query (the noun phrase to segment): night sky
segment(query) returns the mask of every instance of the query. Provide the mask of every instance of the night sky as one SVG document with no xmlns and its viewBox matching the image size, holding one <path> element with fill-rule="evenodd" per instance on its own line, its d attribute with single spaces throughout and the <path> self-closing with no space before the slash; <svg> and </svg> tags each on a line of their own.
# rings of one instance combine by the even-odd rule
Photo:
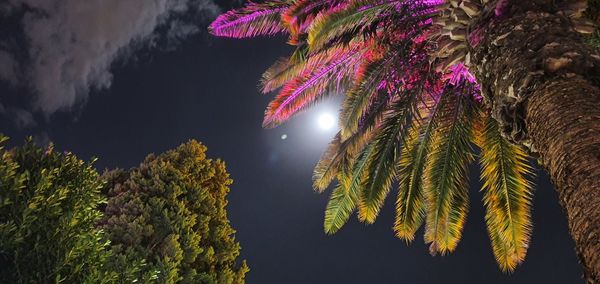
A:
<svg viewBox="0 0 600 284">
<path fill-rule="evenodd" d="M 10 145 L 21 143 L 26 136 L 31 135 L 41 142 L 52 140 L 58 149 L 72 151 L 83 159 L 98 157 L 97 169 L 135 166 L 149 153 L 160 153 L 193 138 L 207 144 L 211 158 L 223 158 L 234 181 L 229 198 L 228 213 L 242 248 L 242 258 L 247 260 L 251 270 L 247 277 L 249 283 L 582 283 L 581 272 L 567 228 L 566 221 L 548 177 L 542 171 L 537 178 L 533 212 L 534 230 L 526 261 L 511 275 L 503 274 L 495 263 L 485 227 L 477 167 L 472 166 L 470 210 L 462 240 L 454 254 L 432 257 L 423 241 L 421 229 L 413 243 L 409 246 L 394 237 L 393 226 L 395 192 L 391 193 L 376 223 L 368 226 L 360 223 L 354 218 L 335 236 L 324 235 L 322 225 L 328 194 L 316 194 L 311 187 L 312 170 L 335 130 L 325 131 L 318 128 L 315 121 L 318 114 L 325 112 L 336 112 L 339 98 L 325 102 L 276 129 L 261 129 L 263 111 L 271 97 L 259 94 L 257 86 L 262 72 L 279 57 L 289 54 L 290 49 L 283 38 L 244 40 L 218 39 L 201 32 L 186 39 L 175 48 L 144 48 L 112 64 L 112 85 L 104 90 L 92 91 L 86 103 L 70 111 L 61 111 L 48 117 L 34 111 L 35 125 L 18 126 L 6 111 L 0 122 L 0 132 L 11 137 Z M 27 98 L 28 89 L 0 83 L 0 102 L 19 102 Z"/>
</svg>

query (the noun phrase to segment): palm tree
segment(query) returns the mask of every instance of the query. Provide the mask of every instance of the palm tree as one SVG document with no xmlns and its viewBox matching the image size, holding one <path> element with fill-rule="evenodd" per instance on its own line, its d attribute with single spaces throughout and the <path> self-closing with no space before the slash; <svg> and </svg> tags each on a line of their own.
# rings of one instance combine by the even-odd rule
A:
<svg viewBox="0 0 600 284">
<path fill-rule="evenodd" d="M 588 1 L 524 0 L 273 0 L 262 3 L 249 3 L 244 7 L 222 15 L 209 27 L 213 35 L 240 38 L 286 33 L 295 49 L 291 56 L 278 60 L 263 76 L 262 91 L 267 93 L 280 89 L 279 93 L 266 109 L 264 127 L 274 127 L 331 94 L 345 95 L 340 114 L 340 129 L 315 168 L 314 187 L 320 193 L 336 180 L 325 214 L 324 228 L 327 233 L 337 232 L 355 210 L 362 222 L 373 223 L 391 188 L 397 183 L 395 234 L 409 243 L 420 226 L 425 225 L 425 238 L 432 254 L 453 252 L 459 242 L 468 209 L 468 165 L 478 158 L 481 169 L 487 228 L 496 260 L 503 271 L 511 271 L 524 260 L 532 229 L 530 213 L 532 190 L 529 157 L 534 157 L 549 171 L 567 215 L 569 226 L 588 282 L 600 282 L 600 178 L 600 55 L 586 41 L 596 28 L 584 16 Z"/>
</svg>

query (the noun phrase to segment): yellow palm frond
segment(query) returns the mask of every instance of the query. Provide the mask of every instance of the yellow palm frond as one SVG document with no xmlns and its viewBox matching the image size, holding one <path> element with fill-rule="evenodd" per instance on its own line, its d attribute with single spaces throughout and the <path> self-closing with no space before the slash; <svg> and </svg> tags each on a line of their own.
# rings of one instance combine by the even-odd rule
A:
<svg viewBox="0 0 600 284">
<path fill-rule="evenodd" d="M 467 167 L 473 160 L 473 150 L 470 144 L 473 139 L 473 123 L 474 109 L 469 98 L 459 94 L 448 94 L 442 97 L 442 101 L 448 100 L 444 103 L 439 123 L 433 138 L 425 172 L 425 192 L 427 203 L 427 212 L 425 232 L 425 241 L 430 244 L 430 252 L 434 254 L 438 253 L 445 254 L 455 249 L 461 237 L 468 209 L 468 182 Z"/>
<path fill-rule="evenodd" d="M 494 254 L 497 261 L 503 271 L 512 271 L 524 260 L 529 243 L 532 227 L 530 212 L 531 208 L 532 186 L 526 177 L 531 175 L 531 169 L 527 161 L 527 154 L 522 147 L 512 144 L 502 137 L 498 128 L 497 122 L 492 117 L 481 115 L 482 123 L 477 136 L 477 143 L 481 150 L 480 161 L 484 195 L 483 199 L 486 210 L 486 222 L 491 241 Z"/>
<path fill-rule="evenodd" d="M 416 232 L 423 222 L 425 214 L 425 203 L 423 190 L 423 175 L 432 138 L 433 131 L 436 127 L 438 119 L 438 115 L 442 105 L 430 97 L 422 103 L 420 110 L 420 117 L 424 117 L 413 125 L 405 145 L 402 150 L 401 156 L 399 160 L 397 173 L 399 186 L 398 195 L 396 203 L 396 217 L 394 227 L 396 236 L 409 242 L 413 240 Z"/>
</svg>

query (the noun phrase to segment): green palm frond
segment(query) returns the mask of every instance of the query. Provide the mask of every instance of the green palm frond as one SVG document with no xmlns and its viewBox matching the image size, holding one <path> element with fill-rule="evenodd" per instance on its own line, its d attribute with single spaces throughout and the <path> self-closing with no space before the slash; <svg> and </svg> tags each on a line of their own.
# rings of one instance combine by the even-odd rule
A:
<svg viewBox="0 0 600 284">
<path fill-rule="evenodd" d="M 434 131 L 436 129 L 439 118 L 440 109 L 442 109 L 444 100 L 437 102 L 432 99 L 428 99 L 423 104 L 424 114 L 425 118 L 422 122 L 414 125 L 406 145 L 403 149 L 398 166 L 398 172 L 399 190 L 396 205 L 396 217 L 394 227 L 396 236 L 409 242 L 413 240 L 416 232 L 421 225 L 425 215 L 425 206 L 423 182 L 423 175 Z"/>
<path fill-rule="evenodd" d="M 379 16 L 394 9 L 394 4 L 402 1 L 384 1 L 380 3 L 375 3 L 369 0 L 357 0 L 352 2 L 342 10 L 332 13 L 326 13 L 318 15 L 311 25 L 308 35 L 308 41 L 311 52 L 322 48 L 328 43 L 337 38 L 345 34 L 359 33 L 361 29 L 379 19 Z M 350 36 L 347 38 L 354 38 L 354 36 Z"/>
<path fill-rule="evenodd" d="M 358 133 L 343 141 L 341 139 L 341 133 L 337 134 L 329 145 L 327 149 L 323 154 L 314 170 L 313 177 L 313 188 L 318 192 L 324 191 L 338 174 L 341 173 L 344 167 L 349 167 L 353 162 L 356 156 L 365 146 L 369 142 L 371 131 L 368 130 L 363 132 Z"/>
<path fill-rule="evenodd" d="M 331 234 L 336 232 L 345 224 L 357 205 L 360 193 L 363 189 L 362 184 L 366 177 L 366 169 L 368 165 L 368 162 L 373 152 L 374 148 L 372 145 L 368 145 L 361 152 L 352 166 L 351 174 L 338 176 L 339 184 L 332 194 L 330 201 L 326 209 L 324 227 L 326 233 Z M 344 193 L 340 192 L 344 189 Z"/>
<path fill-rule="evenodd" d="M 370 157 L 367 171 L 369 178 L 364 180 L 363 187 L 359 201 L 359 220 L 369 223 L 373 223 L 377 216 L 390 189 L 392 183 L 396 175 L 395 166 L 401 150 L 404 141 L 413 121 L 416 109 L 416 97 L 420 94 L 419 90 L 410 90 L 394 103 L 391 108 L 386 113 L 378 134 L 373 140 L 371 144 L 374 148 L 373 155 Z"/>
<path fill-rule="evenodd" d="M 342 145 L 341 140 L 341 135 L 339 131 L 330 143 L 325 151 L 322 155 L 319 161 L 315 167 L 313 173 L 313 188 L 318 192 L 323 192 L 330 184 L 339 172 L 343 157 L 345 153 L 341 148 Z"/>
<path fill-rule="evenodd" d="M 480 161 L 484 195 L 483 199 L 486 209 L 486 222 L 495 258 L 503 271 L 513 271 L 525 258 L 531 234 L 532 226 L 530 213 L 531 209 L 532 186 L 526 177 L 532 173 L 527 161 L 527 154 L 522 147 L 510 143 L 501 136 L 497 123 L 492 117 L 481 115 L 482 127 L 478 132 L 477 143 L 481 150 Z"/>
<path fill-rule="evenodd" d="M 333 190 L 325 211 L 324 225 L 324 229 L 327 234 L 335 234 L 347 221 L 356 208 L 358 200 L 358 191 L 356 187 L 351 191 L 349 187 L 350 183 L 350 178 L 341 174 L 337 177 L 339 182 L 335 189 Z"/>
<path fill-rule="evenodd" d="M 467 167 L 473 160 L 473 150 L 470 144 L 474 137 L 473 124 L 474 108 L 470 99 L 463 94 L 445 94 L 441 100 L 447 100 L 444 104 L 439 123 L 433 137 L 425 173 L 425 192 L 427 203 L 427 211 L 425 237 L 426 243 L 430 243 L 430 250 L 432 254 L 439 253 L 443 254 L 453 251 L 460 240 L 468 208 L 468 184 Z"/>
</svg>

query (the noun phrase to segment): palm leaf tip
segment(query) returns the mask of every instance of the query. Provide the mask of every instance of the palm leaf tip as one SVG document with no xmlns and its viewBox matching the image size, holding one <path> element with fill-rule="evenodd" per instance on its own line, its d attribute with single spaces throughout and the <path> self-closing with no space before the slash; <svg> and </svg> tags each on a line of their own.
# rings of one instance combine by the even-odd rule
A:
<svg viewBox="0 0 600 284">
<path fill-rule="evenodd" d="M 241 9 L 230 11 L 217 17 L 217 19 L 210 24 L 208 29 L 211 34 L 222 37 L 241 38 L 255 37 L 261 35 L 273 35 L 285 31 L 285 29 L 281 23 L 281 15 L 289 5 L 285 2 L 274 1 L 260 4 L 251 2 Z"/>
<path fill-rule="evenodd" d="M 342 163 L 341 143 L 341 135 L 338 133 L 330 143 L 328 147 L 321 157 L 319 161 L 314 169 L 313 176 L 313 188 L 319 192 L 323 192 L 331 183 L 340 170 Z"/>
<path fill-rule="evenodd" d="M 338 177 L 339 183 L 332 193 L 325 212 L 324 225 L 324 230 L 326 234 L 334 234 L 342 228 L 348 220 L 350 216 L 354 211 L 356 207 L 358 199 L 358 193 L 356 189 L 348 188 L 350 184 L 350 179 L 341 175 Z"/>
<path fill-rule="evenodd" d="M 527 155 L 523 148 L 506 141 L 501 135 L 495 120 L 490 117 L 482 117 L 483 122 L 477 138 L 477 143 L 481 150 L 480 164 L 481 168 L 481 178 L 483 182 L 484 204 L 486 208 L 486 223 L 496 260 L 503 271 L 513 271 L 525 258 L 531 235 L 532 225 L 530 211 L 531 211 L 532 185 L 528 178 L 531 174 L 531 169 L 527 162 Z"/>
<path fill-rule="evenodd" d="M 398 196 L 396 202 L 396 217 L 394 225 L 394 230 L 397 237 L 404 240 L 408 243 L 413 241 L 416 232 L 423 222 L 424 212 L 424 207 L 421 177 L 424 166 L 424 153 L 420 151 L 425 144 L 429 141 L 422 141 L 419 134 L 420 130 L 419 124 L 415 124 L 411 130 L 406 146 L 402 150 L 398 165 L 398 177 L 399 185 Z"/>
</svg>

